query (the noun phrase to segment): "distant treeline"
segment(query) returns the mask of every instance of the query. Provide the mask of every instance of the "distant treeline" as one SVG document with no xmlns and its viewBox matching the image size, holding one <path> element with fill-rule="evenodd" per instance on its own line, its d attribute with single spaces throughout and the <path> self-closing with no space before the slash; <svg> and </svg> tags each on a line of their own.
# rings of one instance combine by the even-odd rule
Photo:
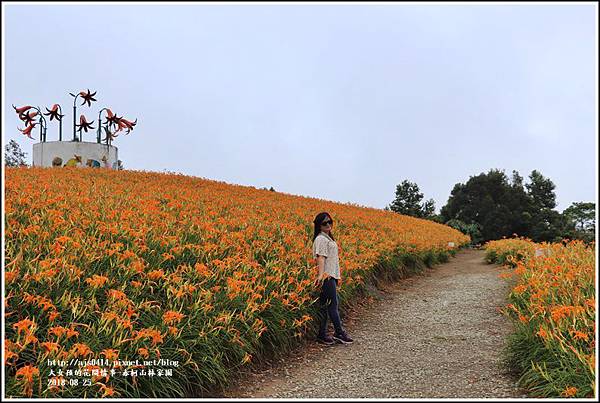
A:
<svg viewBox="0 0 600 403">
<path fill-rule="evenodd" d="M 441 209 L 440 214 L 435 214 L 434 200 L 430 199 L 422 203 L 423 195 L 416 184 L 405 180 L 396 188 L 396 198 L 385 209 L 412 216 L 429 219 L 451 226 L 471 236 L 473 244 L 515 235 L 526 237 L 536 242 L 556 242 L 565 239 L 581 239 L 589 243 L 595 239 L 595 202 L 575 202 L 561 213 L 555 210 L 556 204 L 555 185 L 549 178 L 545 178 L 539 171 L 533 170 L 529 177 L 529 183 L 525 184 L 517 171 L 513 171 L 511 179 L 499 169 L 492 169 L 488 172 L 473 176 L 465 183 L 456 183 L 446 204 Z"/>
</svg>

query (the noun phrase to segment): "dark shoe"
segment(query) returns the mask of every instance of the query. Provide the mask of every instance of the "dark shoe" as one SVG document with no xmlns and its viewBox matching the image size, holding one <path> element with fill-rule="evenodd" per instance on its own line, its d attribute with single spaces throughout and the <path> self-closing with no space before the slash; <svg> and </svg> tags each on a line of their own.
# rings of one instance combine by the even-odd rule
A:
<svg viewBox="0 0 600 403">
<path fill-rule="evenodd" d="M 334 334 L 333 339 L 343 344 L 351 344 L 353 341 L 353 339 L 349 337 L 345 331 L 342 331 L 344 332 L 337 334 L 339 333 Z"/>
<path fill-rule="evenodd" d="M 323 336 L 325 337 L 318 336 L 317 338 L 317 342 L 321 344 L 330 345 L 336 344 L 335 343 L 335 341 L 329 336 Z"/>
</svg>

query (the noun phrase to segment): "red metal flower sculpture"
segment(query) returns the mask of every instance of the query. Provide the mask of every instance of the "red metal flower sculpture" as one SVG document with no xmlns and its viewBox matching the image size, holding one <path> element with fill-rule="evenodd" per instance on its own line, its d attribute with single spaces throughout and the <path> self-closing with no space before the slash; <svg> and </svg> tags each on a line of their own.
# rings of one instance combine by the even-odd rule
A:
<svg viewBox="0 0 600 403">
<path fill-rule="evenodd" d="M 86 116 L 82 115 L 80 117 L 80 124 L 75 126 L 79 127 L 78 132 L 81 132 L 82 128 L 87 134 L 88 129 L 94 129 L 91 125 L 95 121 L 87 122 L 85 117 Z"/>
<path fill-rule="evenodd" d="M 133 129 L 137 122 L 137 119 L 133 122 L 127 120 L 121 117 L 118 121 L 118 129 L 115 131 L 117 132 L 121 131 L 123 129 L 127 129 L 127 132 L 124 134 L 128 134 Z"/>
<path fill-rule="evenodd" d="M 27 127 L 23 129 L 19 129 L 23 134 L 33 139 L 31 135 L 32 131 L 36 125 L 40 124 L 40 140 L 45 143 L 46 139 L 47 121 L 45 116 L 49 116 L 51 121 L 55 119 L 60 123 L 59 128 L 59 141 L 62 141 L 62 120 L 65 116 L 62 112 L 61 104 L 53 104 L 50 108 L 46 107 L 45 113 L 38 107 L 27 105 L 18 108 L 12 104 L 15 111 Z M 129 134 L 135 127 L 137 123 L 137 119 L 130 121 L 121 116 L 121 117 L 108 108 L 102 108 L 99 113 L 98 122 L 99 126 L 97 130 L 97 143 L 101 142 L 102 131 L 105 131 L 106 136 L 103 141 L 109 143 L 117 137 L 120 131 L 125 131 L 125 134 Z M 73 103 L 73 141 L 82 141 L 81 138 L 82 131 L 95 130 L 92 125 L 94 121 L 88 122 L 84 115 L 80 115 L 80 124 L 76 124 L 77 105 L 76 101 L 79 96 L 83 101 L 81 106 L 86 104 L 91 107 L 91 102 L 98 101 L 94 98 L 97 92 L 91 92 L 88 87 L 87 91 L 81 91 L 78 93 L 68 93 L 74 98 Z M 102 115 L 102 111 L 106 111 L 106 121 L 103 126 Z M 76 132 L 81 135 L 77 138 Z"/>
<path fill-rule="evenodd" d="M 20 108 L 17 108 L 13 105 L 12 105 L 15 110 L 18 115 L 19 113 L 19 115 L 28 110 L 32 108 L 33 107 L 28 105 Z"/>
<path fill-rule="evenodd" d="M 35 139 L 31 135 L 32 130 L 38 123 L 42 124 L 43 117 L 41 115 L 40 118 L 41 118 L 40 122 L 35 122 L 35 118 L 39 115 L 38 114 L 39 109 L 32 106 L 28 105 L 18 108 L 12 105 L 18 115 L 20 120 L 24 121 L 27 127 L 24 129 L 16 128 L 20 131 L 25 135 L 32 139 Z M 35 111 L 28 111 L 33 108 Z"/>
<path fill-rule="evenodd" d="M 123 118 L 122 117 L 120 118 L 109 109 L 107 107 L 107 119 L 106 123 L 110 125 L 113 124 L 118 125 L 119 120 Z"/>
<path fill-rule="evenodd" d="M 107 144 L 110 144 L 118 135 L 115 133 L 111 132 L 107 126 L 103 126 L 106 136 L 102 141 L 107 142 Z"/>
<path fill-rule="evenodd" d="M 91 106 L 91 101 L 96 101 L 96 99 L 92 97 L 95 96 L 96 92 L 92 93 L 91 94 L 89 88 L 86 93 L 82 91 L 79 94 L 84 100 L 82 104 L 82 106 L 86 103 L 88 103 L 88 106 Z"/>
<path fill-rule="evenodd" d="M 54 104 L 52 108 L 53 109 L 50 109 L 46 108 L 46 109 L 48 113 L 44 113 L 44 115 L 49 116 L 50 116 L 50 121 L 52 121 L 54 117 L 55 118 L 60 122 L 65 115 L 60 114 L 59 111 L 59 106 L 58 104 Z"/>
<path fill-rule="evenodd" d="M 24 121 L 26 125 L 29 125 L 34 122 L 34 118 L 39 114 L 37 113 L 39 112 L 35 111 L 24 113 L 19 114 L 19 118 L 23 121 Z"/>
<path fill-rule="evenodd" d="M 22 129 L 18 128 L 18 130 L 22 132 L 25 135 L 32 139 L 35 139 L 31 136 L 31 132 L 36 125 L 38 123 L 31 123 L 33 124 L 29 124 L 25 129 Z"/>
</svg>

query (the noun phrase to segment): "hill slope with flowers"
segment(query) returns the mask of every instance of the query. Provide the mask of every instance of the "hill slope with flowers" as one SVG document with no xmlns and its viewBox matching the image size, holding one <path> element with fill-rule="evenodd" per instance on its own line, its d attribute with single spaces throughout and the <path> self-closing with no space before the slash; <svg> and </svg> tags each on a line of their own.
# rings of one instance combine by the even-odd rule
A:
<svg viewBox="0 0 600 403">
<path fill-rule="evenodd" d="M 335 220 L 333 231 L 339 247 L 342 276 L 339 292 L 342 304 L 366 293 L 366 283 L 398 277 L 424 264 L 431 265 L 449 258 L 448 241 L 462 246 L 470 239 L 448 226 L 387 211 L 274 192 L 187 176 L 148 172 L 64 168 L 5 168 L 5 340 L 6 396 L 15 397 L 173 397 L 196 396 L 216 386 L 226 384 L 236 369 L 277 351 L 284 352 L 312 331 L 316 311 L 314 281 L 317 272 L 312 253 L 313 218 L 321 211 L 328 211 Z M 77 386 L 71 385 L 65 369 L 49 366 L 48 360 L 64 360 L 83 372 Z M 150 364 L 142 361 L 162 358 L 179 364 L 166 368 L 162 376 L 150 376 Z M 142 364 L 119 362 L 138 359 Z"/>
<path fill-rule="evenodd" d="M 579 240 L 557 243 L 537 243 L 525 238 L 514 238 L 487 242 L 486 247 L 486 261 L 514 266 L 514 271 L 506 276 L 517 281 L 508 298 L 510 303 L 505 307 L 505 313 L 514 320 L 515 329 L 506 348 L 506 364 L 520 374 L 519 384 L 530 390 L 532 396 L 548 398 L 568 397 L 589 398 L 596 396 L 595 358 L 596 348 L 596 326 L 595 243 L 587 244 Z"/>
</svg>

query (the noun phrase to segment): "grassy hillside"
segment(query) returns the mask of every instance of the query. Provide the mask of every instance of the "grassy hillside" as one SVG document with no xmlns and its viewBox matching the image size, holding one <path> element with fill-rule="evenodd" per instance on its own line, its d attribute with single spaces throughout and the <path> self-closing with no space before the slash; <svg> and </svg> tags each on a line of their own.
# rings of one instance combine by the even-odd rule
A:
<svg viewBox="0 0 600 403">
<path fill-rule="evenodd" d="M 5 197 L 5 274 L 6 330 L 5 334 L 6 396 L 59 397 L 171 397 L 198 396 L 216 387 L 226 385 L 238 368 L 275 352 L 283 353 L 314 332 L 317 294 L 312 283 L 318 273 L 312 255 L 313 218 L 321 211 L 329 211 L 335 222 L 333 229 L 339 248 L 342 277 L 340 292 L 342 316 L 346 305 L 365 294 L 367 283 L 396 278 L 427 265 L 448 259 L 448 241 L 462 246 L 470 239 L 447 226 L 386 211 L 263 190 L 180 175 L 143 172 L 68 168 L 6 168 Z M 67 366 L 49 365 L 47 360 L 66 360 Z M 81 376 L 67 376 L 68 368 L 82 370 Z M 160 358 L 170 362 L 149 362 Z"/>
</svg>

